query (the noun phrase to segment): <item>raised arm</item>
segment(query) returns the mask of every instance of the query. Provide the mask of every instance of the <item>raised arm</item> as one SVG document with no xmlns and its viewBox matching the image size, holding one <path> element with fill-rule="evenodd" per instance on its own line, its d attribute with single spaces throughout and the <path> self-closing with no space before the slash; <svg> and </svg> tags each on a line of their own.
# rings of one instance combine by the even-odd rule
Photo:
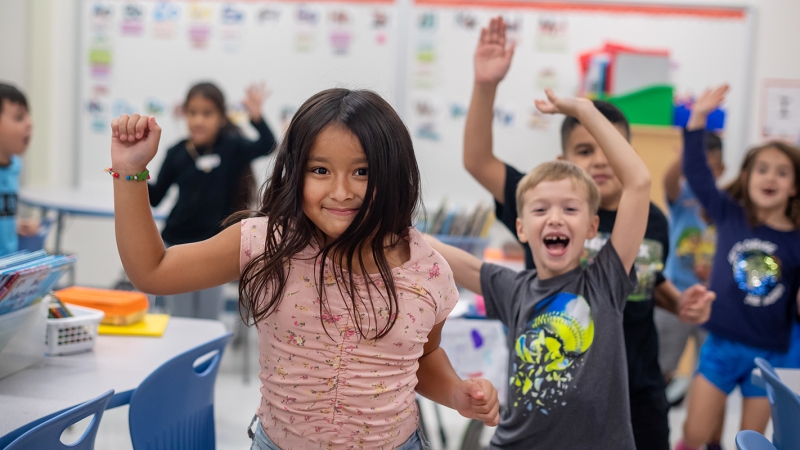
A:
<svg viewBox="0 0 800 450">
<path fill-rule="evenodd" d="M 467 113 L 464 138 L 464 165 L 468 172 L 501 203 L 504 203 L 505 164 L 494 155 L 492 128 L 494 102 L 498 84 L 505 76 L 509 68 L 514 49 L 514 42 L 507 46 L 506 37 L 506 26 L 502 18 L 498 17 L 491 20 L 488 28 L 482 28 L 479 42 L 475 52 L 474 61 L 475 78 L 471 102 Z"/>
<path fill-rule="evenodd" d="M 252 84 L 247 88 L 245 98 L 241 101 L 247 110 L 250 121 L 259 134 L 259 139 L 254 142 L 245 140 L 245 150 L 249 162 L 259 157 L 268 155 L 275 150 L 276 140 L 274 135 L 265 121 L 262 114 L 262 107 L 267 98 L 271 95 L 271 91 L 267 89 L 265 83 L 258 84 Z"/>
<path fill-rule="evenodd" d="M 479 259 L 463 250 L 457 248 L 443 243 L 430 235 L 425 235 L 425 238 L 432 247 L 444 257 L 453 272 L 455 281 L 457 284 L 462 286 L 477 294 L 482 295 L 480 276 L 481 267 L 483 263 Z"/>
<path fill-rule="evenodd" d="M 684 148 L 682 162 L 683 173 L 689 185 L 699 201 L 713 220 L 719 221 L 728 216 L 729 207 L 736 207 L 726 194 L 718 190 L 714 176 L 707 162 L 705 139 L 705 129 L 708 115 L 722 103 L 728 90 L 728 85 L 723 85 L 715 89 L 705 91 L 692 106 L 691 114 L 684 135 Z"/>
<path fill-rule="evenodd" d="M 203 242 L 174 246 L 166 250 L 160 237 L 150 209 L 147 183 L 128 180 L 124 178 L 143 172 L 156 153 L 161 133 L 161 129 L 153 117 L 136 115 L 124 115 L 112 121 L 112 138 L 111 151 L 112 169 L 121 175 L 113 180 L 114 192 L 116 242 L 122 263 L 130 280 L 138 289 L 151 294 L 166 295 L 192 291 L 208 288 L 238 279 L 239 269 L 240 230 L 238 224 L 231 226 L 214 237 Z"/>
<path fill-rule="evenodd" d="M 621 181 L 623 190 L 618 209 L 616 221 L 611 236 L 611 241 L 626 270 L 631 269 L 637 255 L 645 233 L 649 211 L 651 177 L 647 167 L 629 143 L 609 121 L 596 109 L 589 99 L 559 98 L 548 88 L 546 92 L 548 100 L 536 100 L 536 107 L 544 113 L 562 113 L 575 117 L 597 141 L 604 152 L 612 169 Z"/>
</svg>

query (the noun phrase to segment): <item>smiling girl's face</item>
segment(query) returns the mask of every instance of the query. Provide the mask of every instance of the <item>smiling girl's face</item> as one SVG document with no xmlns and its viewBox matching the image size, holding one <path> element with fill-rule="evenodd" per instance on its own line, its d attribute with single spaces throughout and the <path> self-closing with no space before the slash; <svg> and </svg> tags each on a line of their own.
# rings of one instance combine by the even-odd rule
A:
<svg viewBox="0 0 800 450">
<path fill-rule="evenodd" d="M 315 225 L 328 241 L 339 238 L 350 225 L 361 207 L 367 189 L 368 173 L 367 157 L 360 143 L 354 134 L 342 126 L 329 125 L 319 133 L 310 152 L 304 175 L 302 208 L 304 213 Z"/>
<path fill-rule="evenodd" d="M 769 147 L 760 151 L 756 156 L 748 176 L 747 185 L 748 195 L 755 207 L 762 211 L 785 211 L 788 204 L 789 198 L 797 194 L 796 188 L 795 171 L 791 160 L 786 154 L 773 147 Z"/>
</svg>

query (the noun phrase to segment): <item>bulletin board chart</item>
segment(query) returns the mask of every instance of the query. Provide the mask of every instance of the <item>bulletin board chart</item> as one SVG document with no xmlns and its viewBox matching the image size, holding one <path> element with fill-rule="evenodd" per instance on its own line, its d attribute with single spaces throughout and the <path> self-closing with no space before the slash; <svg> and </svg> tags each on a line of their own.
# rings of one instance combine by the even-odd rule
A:
<svg viewBox="0 0 800 450">
<path fill-rule="evenodd" d="M 666 49 L 671 54 L 670 75 L 676 94 L 700 94 L 705 87 L 727 82 L 732 87 L 725 105 L 728 113 L 724 133 L 727 167 L 737 167 L 748 141 L 747 136 L 751 86 L 754 12 L 746 8 L 652 6 L 623 4 L 529 2 L 478 0 L 416 0 L 411 13 L 407 59 L 406 121 L 415 139 L 418 160 L 422 168 L 428 202 L 444 197 L 452 201 L 466 203 L 491 197 L 463 168 L 462 153 L 465 118 L 471 95 L 473 79 L 473 56 L 481 28 L 489 23 L 490 18 L 502 15 L 508 24 L 509 37 L 517 42 L 509 73 L 499 87 L 494 112 L 494 147 L 496 155 L 524 172 L 542 162 L 554 159 L 561 152 L 559 131 L 563 116 L 542 116 L 536 111 L 533 100 L 544 97 L 544 89 L 550 87 L 561 96 L 573 96 L 579 91 L 580 75 L 577 56 L 582 52 L 600 47 L 607 42 L 626 44 L 639 48 Z"/>
<path fill-rule="evenodd" d="M 230 2 L 175 1 L 169 2 L 143 1 L 84 1 L 81 5 L 79 69 L 80 93 L 78 178 L 82 187 L 108 182 L 101 169 L 109 166 L 110 123 L 113 117 L 133 112 L 155 115 L 163 129 L 159 154 L 149 168 L 156 174 L 167 149 L 187 136 L 186 122 L 181 118 L 181 107 L 190 86 L 201 81 L 213 81 L 224 91 L 231 116 L 249 137 L 255 137 L 241 102 L 246 88 L 250 83 L 265 81 L 271 93 L 263 108 L 264 116 L 279 139 L 297 108 L 311 95 L 326 88 L 339 87 L 373 89 L 394 105 L 397 83 L 397 7 L 393 0 L 357 0 L 298 2 L 290 0 Z"/>
</svg>

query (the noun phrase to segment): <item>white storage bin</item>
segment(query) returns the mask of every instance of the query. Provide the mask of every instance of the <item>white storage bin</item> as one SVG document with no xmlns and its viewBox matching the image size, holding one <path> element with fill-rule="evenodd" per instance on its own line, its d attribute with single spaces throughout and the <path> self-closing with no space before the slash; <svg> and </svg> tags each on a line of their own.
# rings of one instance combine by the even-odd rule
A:
<svg viewBox="0 0 800 450">
<path fill-rule="evenodd" d="M 98 310 L 70 304 L 65 306 L 73 313 L 74 317 L 55 319 L 47 319 L 47 329 L 45 342 L 47 355 L 53 356 L 73 354 L 91 350 L 95 343 L 98 333 L 98 326 L 105 313 Z"/>
<path fill-rule="evenodd" d="M 47 301 L 41 301 L 37 303 L 13 312 L 0 315 L 0 379 L 37 363 L 44 359 L 45 346 L 42 337 L 47 327 Z"/>
</svg>

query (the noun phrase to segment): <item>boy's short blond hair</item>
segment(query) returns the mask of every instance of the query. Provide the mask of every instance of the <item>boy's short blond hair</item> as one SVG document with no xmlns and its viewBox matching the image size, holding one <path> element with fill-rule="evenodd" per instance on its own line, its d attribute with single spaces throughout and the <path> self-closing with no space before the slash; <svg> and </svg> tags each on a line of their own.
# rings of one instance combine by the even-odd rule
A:
<svg viewBox="0 0 800 450">
<path fill-rule="evenodd" d="M 567 179 L 571 180 L 573 184 L 584 188 L 587 195 L 587 200 L 591 216 L 596 215 L 599 208 L 600 196 L 597 186 L 593 179 L 582 169 L 576 165 L 570 162 L 562 160 L 556 160 L 541 164 L 535 168 L 521 179 L 517 186 L 516 195 L 517 212 L 519 217 L 522 217 L 524 204 L 524 193 L 535 188 L 539 184 L 545 181 L 559 181 L 563 179 Z"/>
</svg>

